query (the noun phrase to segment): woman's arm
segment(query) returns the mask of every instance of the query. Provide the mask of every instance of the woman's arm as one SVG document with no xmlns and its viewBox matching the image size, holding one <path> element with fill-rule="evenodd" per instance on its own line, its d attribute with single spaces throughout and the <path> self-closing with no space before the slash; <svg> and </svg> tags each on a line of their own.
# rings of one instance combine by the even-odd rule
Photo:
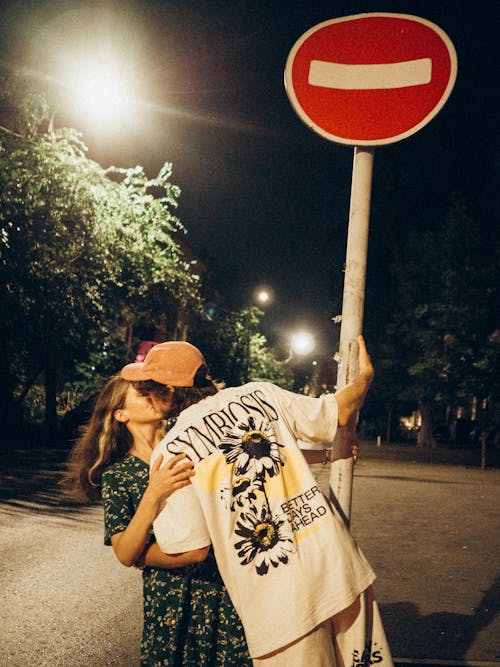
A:
<svg viewBox="0 0 500 667">
<path fill-rule="evenodd" d="M 199 563 L 206 559 L 210 547 L 206 547 L 183 553 L 175 554 L 167 554 L 161 551 L 157 542 L 153 542 L 145 551 L 135 564 L 138 568 L 142 569 L 145 567 L 166 568 L 167 569 L 184 567 L 192 564 Z"/>
<path fill-rule="evenodd" d="M 124 565 L 130 567 L 139 559 L 145 548 L 149 538 L 149 531 L 159 510 L 160 502 L 167 498 L 175 491 L 190 483 L 190 477 L 194 476 L 193 462 L 179 463 L 185 456 L 181 454 L 172 458 L 160 469 L 163 457 L 161 455 L 154 463 L 151 470 L 148 485 L 134 515 L 125 530 L 112 536 L 111 543 L 118 560 Z"/>
</svg>

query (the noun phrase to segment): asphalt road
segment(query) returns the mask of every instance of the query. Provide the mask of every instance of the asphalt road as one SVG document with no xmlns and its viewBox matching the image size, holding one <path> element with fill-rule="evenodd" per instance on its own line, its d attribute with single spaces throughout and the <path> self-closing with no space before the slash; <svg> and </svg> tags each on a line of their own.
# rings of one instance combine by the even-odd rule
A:
<svg viewBox="0 0 500 667">
<path fill-rule="evenodd" d="M 500 665 L 500 582 L 498 576 L 498 555 L 500 551 L 499 508 L 500 470 L 430 462 L 408 448 L 378 448 L 366 443 L 355 471 L 351 530 L 377 572 L 376 592 L 391 647 L 395 658 L 440 661 L 444 664 Z M 0 496 L 1 565 L 0 664 L 12 667 L 131 667 L 138 665 L 141 624 L 141 589 L 139 572 L 118 565 L 110 548 L 103 546 L 102 511 L 100 507 L 83 508 L 65 504 L 54 484 L 60 469 L 58 453 L 23 452 L 14 459 L 3 454 Z M 313 466 L 321 486 L 327 485 L 328 467 Z"/>
<path fill-rule="evenodd" d="M 110 550 L 102 545 L 102 513 L 100 508 L 75 512 L 43 506 L 38 503 L 20 502 L 13 504 L 3 504 L 1 508 L 0 525 L 2 536 L 2 570 L 0 576 L 2 599 L 0 614 L 0 665 L 16 667 L 104 667 L 108 666 L 125 667 L 139 665 L 139 646 L 141 626 L 141 600 L 140 575 L 119 565 Z"/>
</svg>

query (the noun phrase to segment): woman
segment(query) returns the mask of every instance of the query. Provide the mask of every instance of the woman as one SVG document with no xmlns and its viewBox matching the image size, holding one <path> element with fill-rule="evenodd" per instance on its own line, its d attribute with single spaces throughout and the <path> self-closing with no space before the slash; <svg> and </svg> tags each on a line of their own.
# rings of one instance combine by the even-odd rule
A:
<svg viewBox="0 0 500 667">
<path fill-rule="evenodd" d="M 164 555 L 154 542 L 152 523 L 166 498 L 187 484 L 194 473 L 192 463 L 181 455 L 175 457 L 160 470 L 161 461 L 149 471 L 151 451 L 163 434 L 161 405 L 138 393 L 130 383 L 116 375 L 108 381 L 98 396 L 92 416 L 83 434 L 76 443 L 70 458 L 70 472 L 66 480 L 74 493 L 90 500 L 103 500 L 105 519 L 105 543 L 112 546 L 118 559 L 126 566 L 135 565 L 143 570 L 144 623 L 141 647 L 141 665 L 160 667 L 199 667 L 251 666 L 243 629 L 220 578 L 212 552 L 208 548 L 177 555 Z"/>
</svg>

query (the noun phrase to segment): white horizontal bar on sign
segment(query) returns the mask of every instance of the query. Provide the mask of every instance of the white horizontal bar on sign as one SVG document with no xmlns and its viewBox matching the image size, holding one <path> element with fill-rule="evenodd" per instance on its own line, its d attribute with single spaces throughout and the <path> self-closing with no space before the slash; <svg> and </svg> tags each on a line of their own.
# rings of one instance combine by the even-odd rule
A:
<svg viewBox="0 0 500 667">
<path fill-rule="evenodd" d="M 311 60 L 308 81 L 311 86 L 349 90 L 392 89 L 426 84 L 431 81 L 432 67 L 432 62 L 430 58 L 422 58 L 415 60 L 394 63 L 378 64 L 345 64 L 315 60 Z"/>
</svg>

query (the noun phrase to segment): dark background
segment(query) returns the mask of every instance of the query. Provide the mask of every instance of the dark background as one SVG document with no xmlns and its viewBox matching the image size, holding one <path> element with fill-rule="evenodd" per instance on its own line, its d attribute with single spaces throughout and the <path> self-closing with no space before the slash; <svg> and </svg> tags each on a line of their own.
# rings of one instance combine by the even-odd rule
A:
<svg viewBox="0 0 500 667">
<path fill-rule="evenodd" d="M 377 301 L 384 291 L 385 263 L 403 229 L 438 224 L 454 191 L 469 193 L 483 210 L 485 227 L 496 223 L 489 212 L 489 201 L 499 189 L 491 170 L 498 161 L 498 35 L 499 3 L 495 0 L 461 3 L 446 1 L 356 1 L 324 2 L 176 1 L 64 2 L 39 0 L 35 2 L 5 2 L 2 6 L 2 63 L 9 68 L 29 67 L 34 79 L 44 86 L 56 110 L 55 125 L 70 125 L 82 131 L 91 157 L 104 165 L 130 166 L 141 163 L 152 177 L 166 160 L 173 163 L 172 181 L 183 189 L 178 214 L 188 232 L 187 243 L 214 271 L 214 280 L 227 300 L 227 307 L 238 309 L 251 303 L 253 289 L 263 282 L 273 287 L 275 297 L 264 318 L 264 328 L 273 341 L 283 340 L 297 326 L 307 326 L 319 336 L 320 350 L 334 352 L 335 330 L 329 318 L 340 313 L 353 149 L 329 142 L 310 131 L 297 117 L 286 96 L 283 83 L 284 63 L 293 44 L 308 28 L 331 18 L 372 11 L 413 14 L 433 21 L 449 35 L 458 53 L 458 76 L 454 91 L 439 115 L 417 134 L 396 144 L 375 149 L 375 157 L 365 321 L 376 327 Z M 95 57 L 112 52 L 121 70 L 131 72 L 135 81 L 135 104 L 112 127 L 97 124 L 83 108 L 74 108 L 74 91 L 62 72 L 69 59 Z"/>
</svg>

